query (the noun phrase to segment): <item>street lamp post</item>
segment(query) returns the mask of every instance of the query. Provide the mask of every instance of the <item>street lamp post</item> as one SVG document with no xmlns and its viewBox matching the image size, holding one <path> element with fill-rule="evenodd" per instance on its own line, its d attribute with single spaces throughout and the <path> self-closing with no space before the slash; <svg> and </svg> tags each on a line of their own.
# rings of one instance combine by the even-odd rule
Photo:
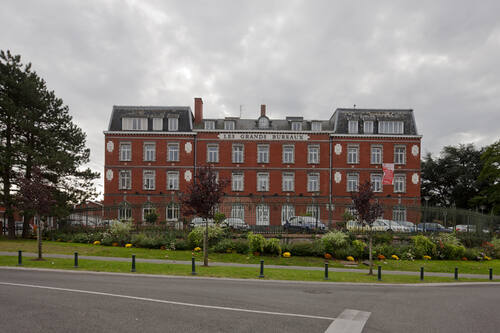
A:
<svg viewBox="0 0 500 333">
<path fill-rule="evenodd" d="M 424 223 L 428 222 L 427 221 L 428 215 L 427 217 L 428 213 L 428 202 L 430 199 L 430 197 L 426 195 L 425 197 L 424 195 L 424 199 L 426 203 L 425 208 L 424 221 L 425 219 Z M 425 232 L 425 228 L 421 229 Z M 425 227 L 425 224 L 424 225 Z"/>
</svg>

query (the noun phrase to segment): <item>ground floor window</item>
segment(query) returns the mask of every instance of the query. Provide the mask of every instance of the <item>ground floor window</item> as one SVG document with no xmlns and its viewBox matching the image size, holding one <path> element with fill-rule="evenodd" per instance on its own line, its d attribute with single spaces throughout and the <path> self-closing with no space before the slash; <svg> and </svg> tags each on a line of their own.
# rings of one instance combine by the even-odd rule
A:
<svg viewBox="0 0 500 333">
<path fill-rule="evenodd" d="M 166 208 L 166 217 L 167 221 L 177 221 L 179 218 L 180 213 L 180 209 L 179 205 L 175 203 L 170 203 Z"/>
<path fill-rule="evenodd" d="M 282 206 L 281 220 L 281 224 L 284 225 L 291 217 L 295 216 L 295 208 L 293 205 L 289 204 L 286 204 Z"/>
<path fill-rule="evenodd" d="M 261 204 L 257 206 L 256 211 L 256 224 L 259 225 L 269 225 L 270 218 L 269 213 L 269 206 L 264 204 Z"/>
<path fill-rule="evenodd" d="M 393 220 L 396 221 L 406 221 L 406 208 L 404 207 L 394 207 L 393 210 Z"/>
<path fill-rule="evenodd" d="M 308 205 L 306 208 L 306 212 L 308 215 L 313 217 L 318 220 L 320 219 L 320 209 L 319 205 Z"/>
<path fill-rule="evenodd" d="M 156 214 L 156 209 L 152 206 L 148 205 L 144 207 L 143 206 L 142 213 L 142 220 L 143 222 L 147 222 L 146 220 L 149 218 L 151 218 L 152 214 Z"/>
<path fill-rule="evenodd" d="M 118 210 L 118 220 L 122 221 L 123 220 L 128 220 L 132 218 L 132 209 L 127 205 L 122 205 Z"/>
<path fill-rule="evenodd" d="M 239 218 L 243 220 L 245 215 L 244 205 L 240 204 L 234 204 L 231 208 L 231 217 L 234 218 Z"/>
</svg>

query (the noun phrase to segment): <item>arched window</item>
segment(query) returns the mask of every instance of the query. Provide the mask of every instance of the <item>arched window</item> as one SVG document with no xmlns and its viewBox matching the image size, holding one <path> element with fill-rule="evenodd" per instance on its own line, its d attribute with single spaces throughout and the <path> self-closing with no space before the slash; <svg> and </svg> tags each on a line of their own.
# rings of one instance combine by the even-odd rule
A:
<svg viewBox="0 0 500 333">
<path fill-rule="evenodd" d="M 132 217 L 132 211 L 131 207 L 129 203 L 125 201 L 121 202 L 123 203 L 120 203 L 118 211 L 118 220 L 122 221 L 125 220 L 130 220 Z"/>
<path fill-rule="evenodd" d="M 258 123 L 258 127 L 261 128 L 268 128 L 269 126 L 269 119 L 267 117 L 263 116 L 259 118 Z"/>
</svg>

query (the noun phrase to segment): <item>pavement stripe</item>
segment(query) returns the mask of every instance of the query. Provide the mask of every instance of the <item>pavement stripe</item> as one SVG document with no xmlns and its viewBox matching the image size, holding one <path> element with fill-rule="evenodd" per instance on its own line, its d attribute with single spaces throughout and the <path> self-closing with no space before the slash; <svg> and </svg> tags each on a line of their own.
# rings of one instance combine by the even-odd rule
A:
<svg viewBox="0 0 500 333">
<path fill-rule="evenodd" d="M 372 312 L 367 312 L 349 309 L 345 309 L 338 317 L 328 328 L 324 333 L 361 333 L 365 324 L 370 316 Z"/>
<path fill-rule="evenodd" d="M 108 293 L 84 290 L 63 288 L 46 286 L 14 283 L 0 281 L 0 285 L 23 287 L 43 289 L 69 292 L 104 296 L 122 298 L 143 301 L 177 305 L 192 307 L 212 309 L 221 310 L 243 312 L 250 313 L 285 316 L 313 319 L 327 320 L 331 321 L 337 318 L 300 314 L 265 311 L 246 309 L 217 306 L 197 304 L 180 302 L 156 299 Z"/>
</svg>

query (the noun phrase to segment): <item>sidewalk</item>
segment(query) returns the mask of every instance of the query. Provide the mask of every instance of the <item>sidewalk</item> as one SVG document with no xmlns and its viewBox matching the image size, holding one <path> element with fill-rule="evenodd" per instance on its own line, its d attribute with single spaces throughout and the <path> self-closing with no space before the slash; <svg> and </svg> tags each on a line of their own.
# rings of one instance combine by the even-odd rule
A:
<svg viewBox="0 0 500 333">
<path fill-rule="evenodd" d="M 191 265 L 191 261 L 190 261 L 155 259 L 144 259 L 136 257 L 136 263 L 172 264 Z M 85 256 L 79 256 L 80 260 L 119 261 L 117 262 L 130 262 L 131 258 L 113 257 Z M 296 270 L 324 271 L 323 267 L 288 266 L 272 265 L 265 265 L 266 268 L 287 269 Z M 249 267 L 259 269 L 259 264 L 223 263 L 225 262 L 210 262 L 209 266 Z M 384 275 L 400 275 L 419 276 L 421 272 L 381 270 Z M 343 272 L 368 273 L 368 269 L 339 268 L 329 267 L 329 272 Z M 459 272 L 459 278 L 466 278 L 489 279 L 488 271 L 483 274 L 463 274 Z M 43 257 L 48 258 L 52 258 L 73 259 L 74 255 L 56 254 L 43 254 Z M 453 278 L 455 274 L 451 273 L 425 272 L 426 276 L 446 277 Z M 17 256 L 18 252 L 8 252 L 0 251 L 0 256 Z M 23 257 L 38 257 L 36 253 L 23 252 Z M 492 279 L 500 279 L 500 275 L 494 275 Z"/>
</svg>

